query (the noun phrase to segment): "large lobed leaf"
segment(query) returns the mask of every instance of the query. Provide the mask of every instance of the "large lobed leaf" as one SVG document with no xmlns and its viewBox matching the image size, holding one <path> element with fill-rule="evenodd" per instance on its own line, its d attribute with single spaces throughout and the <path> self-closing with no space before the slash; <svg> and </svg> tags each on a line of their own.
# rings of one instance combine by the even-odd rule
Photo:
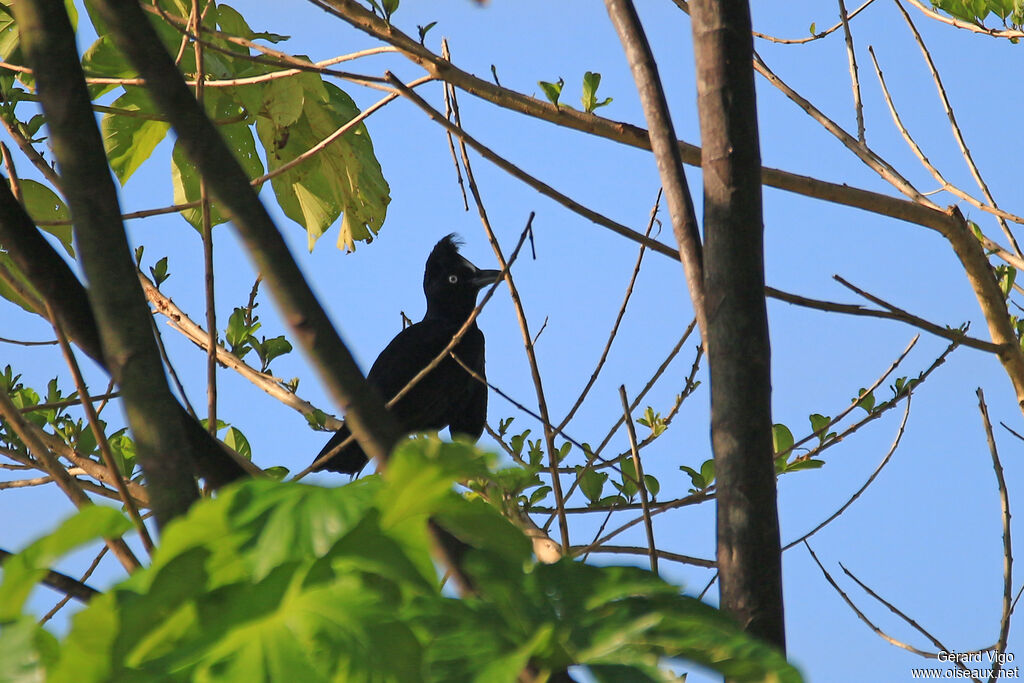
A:
<svg viewBox="0 0 1024 683">
<path fill-rule="evenodd" d="M 70 634 L 60 642 L 19 613 L 28 590 L 46 565 L 71 547 L 95 535 L 123 531 L 128 525 L 116 511 L 83 513 L 8 562 L 0 591 L 5 607 L 0 652 L 18 655 L 0 658 L 0 678 L 75 682 L 175 680 L 428 681 L 514 681 L 527 666 L 542 674 L 577 666 L 588 667 L 596 681 L 665 680 L 665 663 L 683 659 L 700 663 L 738 680 L 797 681 L 800 676 L 772 649 L 744 635 L 728 618 L 646 571 L 627 567 L 595 567 L 567 560 L 554 565 L 534 565 L 526 538 L 482 499 L 457 495 L 453 481 L 489 477 L 488 458 L 468 444 L 415 438 L 396 449 L 386 472 L 336 489 L 262 480 L 240 483 L 196 504 L 187 516 L 168 525 L 152 564 L 97 598 L 74 618 Z M 429 551 L 428 516 L 474 547 L 463 560 L 479 594 L 460 600 L 444 596 Z"/>
</svg>

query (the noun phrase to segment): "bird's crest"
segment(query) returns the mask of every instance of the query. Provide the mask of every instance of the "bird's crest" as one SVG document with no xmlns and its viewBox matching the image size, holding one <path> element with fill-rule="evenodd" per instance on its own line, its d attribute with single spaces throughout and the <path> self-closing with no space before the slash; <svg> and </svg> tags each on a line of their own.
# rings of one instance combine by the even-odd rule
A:
<svg viewBox="0 0 1024 683">
<path fill-rule="evenodd" d="M 475 267 L 459 254 L 459 248 L 463 243 L 460 237 L 455 233 L 451 233 L 437 242 L 427 259 L 425 271 L 425 281 L 435 277 L 445 277 L 447 273 L 457 268 L 468 268 L 475 271 Z"/>
</svg>

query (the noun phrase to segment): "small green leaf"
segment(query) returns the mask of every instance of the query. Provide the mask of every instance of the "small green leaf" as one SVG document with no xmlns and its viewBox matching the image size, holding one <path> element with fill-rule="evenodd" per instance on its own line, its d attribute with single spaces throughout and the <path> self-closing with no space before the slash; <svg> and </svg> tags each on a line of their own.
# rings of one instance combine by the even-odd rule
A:
<svg viewBox="0 0 1024 683">
<path fill-rule="evenodd" d="M 528 435 L 532 431 L 528 429 L 518 435 L 513 435 L 510 439 L 510 446 L 512 450 L 517 456 L 522 454 L 522 451 Z"/>
<path fill-rule="evenodd" d="M 1000 288 L 1003 291 L 1004 297 L 1008 297 L 1012 290 L 1016 274 L 1016 269 L 1009 265 L 1000 265 L 995 269 Z"/>
<path fill-rule="evenodd" d="M 576 468 L 580 483 L 580 489 L 591 503 L 600 500 L 604 485 L 608 478 L 608 474 L 594 470 L 593 468 L 578 466 Z"/>
<path fill-rule="evenodd" d="M 773 447 L 776 454 L 784 453 L 792 449 L 794 443 L 794 439 L 790 430 L 783 424 L 775 424 L 773 427 Z"/>
<path fill-rule="evenodd" d="M 560 78 L 555 83 L 543 81 L 538 82 L 548 100 L 557 107 L 563 86 L 564 86 L 564 79 Z"/>
<path fill-rule="evenodd" d="M 380 0 L 380 3 L 385 14 L 385 17 L 389 22 L 392 15 L 398 8 L 400 3 L 399 0 Z"/>
<path fill-rule="evenodd" d="M 436 20 L 425 25 L 417 25 L 417 28 L 421 45 L 424 44 L 425 38 L 427 34 L 437 23 Z"/>
<path fill-rule="evenodd" d="M 697 490 L 702 490 L 707 488 L 708 484 L 700 473 L 696 470 L 690 467 L 683 465 L 683 466 L 678 467 L 689 475 L 694 488 Z"/>
<path fill-rule="evenodd" d="M 156 262 L 154 266 L 150 267 L 150 272 L 157 288 L 169 277 L 168 268 L 168 258 L 165 256 Z"/>
<path fill-rule="evenodd" d="M 248 441 L 242 432 L 234 427 L 230 427 L 224 437 L 224 443 L 229 447 L 235 451 L 241 456 L 249 460 L 252 459 L 251 447 Z"/>
<path fill-rule="evenodd" d="M 596 72 L 586 71 L 583 77 L 583 83 L 581 101 L 585 112 L 589 113 L 593 112 L 597 105 L 596 93 L 601 81 L 601 74 Z"/>
<path fill-rule="evenodd" d="M 645 486 L 652 498 L 656 497 L 660 491 L 660 483 L 657 478 L 652 475 L 644 474 L 644 480 Z"/>
<path fill-rule="evenodd" d="M 283 481 L 290 471 L 288 468 L 281 466 L 273 466 L 263 470 L 263 473 L 271 479 L 275 481 Z"/>
<path fill-rule="evenodd" d="M 702 477 L 706 483 L 708 487 L 714 482 L 716 474 L 715 471 L 715 463 L 713 458 L 710 458 L 702 463 L 700 472 Z"/>
<path fill-rule="evenodd" d="M 21 179 L 20 184 L 22 197 L 26 210 L 35 222 L 53 222 L 70 220 L 70 213 L 67 207 L 57 194 L 48 187 L 36 181 L 29 179 Z M 75 257 L 72 241 L 72 229 L 70 224 L 59 226 L 39 226 L 45 231 L 57 237 L 63 247 L 70 257 Z"/>
<path fill-rule="evenodd" d="M 873 392 L 869 392 L 864 388 L 860 388 L 858 394 L 858 401 L 857 406 L 863 409 L 870 414 L 875 406 L 875 399 Z"/>
<path fill-rule="evenodd" d="M 824 466 L 825 462 L 823 460 L 810 458 L 808 459 L 796 461 L 787 465 L 785 471 L 789 472 L 810 469 L 816 469 Z"/>
<path fill-rule="evenodd" d="M 534 506 L 543 501 L 553 488 L 545 485 L 540 487 L 533 491 L 529 498 L 529 505 Z"/>
<path fill-rule="evenodd" d="M 499 436 L 504 437 L 509 427 L 512 423 L 514 421 L 514 417 L 511 417 L 503 419 L 499 419 L 499 427 L 498 432 Z"/>
<path fill-rule="evenodd" d="M 571 451 L 572 445 L 570 442 L 566 441 L 558 450 L 558 455 L 557 460 L 560 462 L 566 458 Z"/>
<path fill-rule="evenodd" d="M 324 429 L 324 427 L 327 416 L 325 412 L 317 408 L 316 408 L 310 413 L 305 414 L 305 417 L 310 426 L 314 429 L 319 431 Z"/>
<path fill-rule="evenodd" d="M 816 35 L 816 24 L 817 23 L 813 22 L 810 24 L 809 31 L 810 35 L 812 35 L 812 36 Z"/>
<path fill-rule="evenodd" d="M 262 367 L 262 372 L 268 372 L 270 364 L 275 358 L 288 353 L 292 351 L 292 346 L 283 335 L 269 339 L 264 339 L 258 343 L 251 337 L 249 341 L 261 359 Z"/>
</svg>

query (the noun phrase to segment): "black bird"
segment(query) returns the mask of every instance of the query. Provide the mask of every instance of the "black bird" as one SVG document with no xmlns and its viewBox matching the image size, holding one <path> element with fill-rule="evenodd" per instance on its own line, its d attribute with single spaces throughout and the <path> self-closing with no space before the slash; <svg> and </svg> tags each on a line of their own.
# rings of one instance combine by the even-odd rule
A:
<svg viewBox="0 0 1024 683">
<path fill-rule="evenodd" d="M 501 271 L 479 269 L 458 253 L 460 243 L 453 233 L 436 243 L 426 262 L 423 286 L 428 305 L 424 318 L 400 332 L 381 353 L 370 369 L 367 379 L 385 401 L 389 401 L 445 348 L 475 308 L 477 295 L 481 288 L 496 281 Z M 390 409 L 405 433 L 440 430 L 447 425 L 451 434 L 464 434 L 476 439 L 482 434 L 486 415 L 487 386 L 474 378 L 449 354 Z M 485 375 L 485 343 L 483 334 L 474 321 L 453 350 L 456 356 L 483 379 Z M 355 475 L 365 467 L 368 458 L 355 439 L 315 469 L 319 471 L 324 469 Z M 342 426 L 317 455 L 318 460 L 351 436 L 349 428 Z"/>
</svg>

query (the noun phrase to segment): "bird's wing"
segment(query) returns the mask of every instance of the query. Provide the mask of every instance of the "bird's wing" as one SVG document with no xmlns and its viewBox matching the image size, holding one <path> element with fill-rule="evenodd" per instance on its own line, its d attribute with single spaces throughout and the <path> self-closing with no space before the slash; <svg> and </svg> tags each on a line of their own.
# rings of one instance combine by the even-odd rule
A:
<svg viewBox="0 0 1024 683">
<path fill-rule="evenodd" d="M 485 380 L 485 351 L 483 334 L 476 330 L 476 335 L 467 335 L 456 350 L 459 359 L 474 371 L 480 379 L 477 379 L 466 373 L 469 382 L 461 400 L 457 405 L 453 405 L 449 422 L 451 435 L 462 434 L 470 436 L 475 440 L 481 436 L 486 419 L 488 391 L 487 385 L 479 380 Z"/>
<path fill-rule="evenodd" d="M 396 395 L 416 374 L 430 363 L 446 346 L 458 328 L 440 321 L 424 320 L 405 329 L 392 340 L 373 364 L 367 378 L 386 401 Z M 413 387 L 391 410 L 406 431 L 439 430 L 448 424 L 452 405 L 463 395 L 466 373 L 449 357 Z"/>
</svg>

